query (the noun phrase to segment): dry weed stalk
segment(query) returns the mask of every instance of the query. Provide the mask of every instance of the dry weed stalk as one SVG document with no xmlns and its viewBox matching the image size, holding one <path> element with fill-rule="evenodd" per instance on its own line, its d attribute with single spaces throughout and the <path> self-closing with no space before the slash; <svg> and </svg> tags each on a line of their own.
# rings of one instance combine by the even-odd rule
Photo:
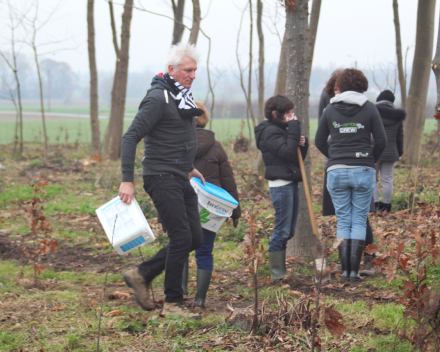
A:
<svg viewBox="0 0 440 352">
<path fill-rule="evenodd" d="M 110 260 L 113 250 L 110 250 L 109 254 L 108 259 L 105 276 L 105 280 L 103 288 L 101 303 L 99 318 L 98 330 L 97 345 L 97 352 L 99 352 L 100 333 L 101 325 L 102 313 L 105 295 L 106 290 L 107 278 Z M 118 214 L 116 214 L 114 225 L 112 233 L 112 237 L 111 244 L 113 248 L 113 243 L 115 228 L 118 216 Z"/>
<path fill-rule="evenodd" d="M 38 183 L 28 185 L 34 189 L 34 197 L 24 203 L 30 205 L 25 208 L 31 228 L 31 234 L 34 239 L 34 250 L 30 253 L 23 247 L 22 249 L 25 256 L 29 258 L 33 265 L 34 271 L 34 283 L 37 288 L 38 282 L 38 277 L 45 268 L 45 267 L 39 264 L 41 254 L 47 255 L 51 250 L 56 253 L 58 246 L 58 241 L 49 239 L 45 236 L 39 240 L 39 235 L 43 235 L 46 236 L 53 231 L 52 227 L 50 225 L 50 219 L 44 216 L 43 213 L 44 208 L 41 204 L 42 202 L 39 197 L 39 193 L 43 194 L 47 194 L 47 192 L 41 188 L 49 186 L 47 181 L 40 180 Z"/>
</svg>

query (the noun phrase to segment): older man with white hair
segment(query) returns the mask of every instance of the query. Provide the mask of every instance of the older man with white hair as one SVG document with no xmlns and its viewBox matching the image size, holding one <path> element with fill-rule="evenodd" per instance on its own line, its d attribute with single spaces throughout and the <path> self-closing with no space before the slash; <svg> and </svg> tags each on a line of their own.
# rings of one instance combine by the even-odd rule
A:
<svg viewBox="0 0 440 352">
<path fill-rule="evenodd" d="M 164 284 L 165 300 L 162 315 L 173 314 L 198 319 L 201 315 L 190 313 L 183 305 L 182 277 L 184 264 L 190 251 L 197 249 L 203 243 L 203 235 L 199 217 L 197 197 L 189 182 L 191 177 L 200 177 L 204 183 L 204 177 L 194 168 L 193 163 L 197 147 L 196 116 L 201 116 L 203 111 L 198 109 L 192 98 L 191 87 L 195 77 L 199 55 L 194 45 L 180 43 L 171 48 L 164 74 L 160 73 L 153 78 L 150 88 L 140 105 L 139 110 L 130 127 L 123 137 L 121 161 L 122 169 L 122 181 L 119 191 L 119 196 L 123 202 L 129 204 L 133 199 L 135 192 L 133 180 L 136 146 L 143 137 L 146 152 L 142 161 L 144 188 L 152 199 L 169 237 L 169 244 L 137 267 L 124 273 L 124 279 L 127 285 L 133 288 L 137 302 L 145 310 L 153 310 L 154 306 L 149 294 L 153 279 L 165 269 L 165 280 Z"/>
</svg>

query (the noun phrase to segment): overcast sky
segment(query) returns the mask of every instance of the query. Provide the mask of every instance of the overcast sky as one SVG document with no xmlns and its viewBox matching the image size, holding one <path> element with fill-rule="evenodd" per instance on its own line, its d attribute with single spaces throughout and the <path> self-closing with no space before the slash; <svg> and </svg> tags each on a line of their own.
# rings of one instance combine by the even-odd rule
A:
<svg viewBox="0 0 440 352">
<path fill-rule="evenodd" d="M 315 49 L 314 67 L 328 67 L 353 66 L 356 60 L 359 68 L 387 62 L 395 62 L 395 37 L 393 19 L 392 0 L 323 0 Z M 68 62 L 75 71 L 88 72 L 86 8 L 88 0 L 62 0 L 53 20 L 46 25 L 37 39 L 39 43 L 70 38 L 61 45 L 72 50 L 60 51 L 47 56 L 55 60 Z M 201 26 L 204 31 L 212 40 L 211 63 L 218 67 L 236 67 L 236 44 L 241 15 L 247 0 L 200 0 L 203 18 Z M 173 20 L 134 9 L 131 30 L 129 71 L 142 71 L 146 69 L 159 69 L 164 62 L 171 42 Z M 106 0 L 95 0 L 95 18 L 97 61 L 99 70 L 114 70 L 115 56 L 112 42 L 108 4 Z M 276 22 L 278 32 L 282 35 L 285 26 L 284 9 L 278 0 L 264 0 L 265 18 L 265 48 L 266 62 L 269 64 L 278 62 L 280 46 L 280 41 L 272 22 Z M 399 0 L 399 9 L 403 49 L 410 47 L 408 58 L 408 67 L 412 66 L 412 59 L 415 41 L 417 0 Z M 157 13 L 172 16 L 170 0 L 135 0 L 136 5 Z M 240 40 L 240 49 L 243 61 L 247 60 L 245 53 L 248 49 L 249 23 L 247 12 Z M 40 0 L 41 20 L 61 1 L 53 0 Z M 123 0 L 114 0 L 118 34 L 120 36 L 120 29 Z M 200 33 L 198 46 L 204 55 L 202 62 L 206 61 L 208 40 Z M 192 1 L 186 0 L 185 23 L 191 27 Z M 0 8 L 2 19 L 1 27 L 5 25 L 6 1 L 0 1 Z M 3 49 L 9 33 L 2 27 L 1 32 L 2 38 L 0 43 Z M 257 33 L 255 27 L 254 38 L 254 50 L 256 59 L 258 51 Z M 439 2 L 436 8 L 435 40 L 437 40 Z M 21 2 L 28 5 L 32 0 L 12 0 L 15 4 Z M 189 33 L 186 29 L 183 40 L 188 41 Z"/>
</svg>

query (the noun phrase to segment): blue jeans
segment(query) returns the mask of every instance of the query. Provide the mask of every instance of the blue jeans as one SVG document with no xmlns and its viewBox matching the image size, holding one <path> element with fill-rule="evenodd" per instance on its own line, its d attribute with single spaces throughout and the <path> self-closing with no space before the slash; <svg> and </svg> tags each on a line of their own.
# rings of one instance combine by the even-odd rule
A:
<svg viewBox="0 0 440 352">
<path fill-rule="evenodd" d="M 299 197 L 298 182 L 292 182 L 292 183 L 279 187 L 270 187 L 270 196 L 275 212 L 275 224 L 273 233 L 269 245 L 268 252 L 282 251 L 286 250 L 287 243 L 294 235 L 298 213 L 299 205 Z"/>
<path fill-rule="evenodd" d="M 197 264 L 197 268 L 204 270 L 213 271 L 213 245 L 216 237 L 216 233 L 203 228 L 203 232 L 204 238 L 203 244 L 195 251 L 195 256 Z"/>
<path fill-rule="evenodd" d="M 347 168 L 335 169 L 328 172 L 327 181 L 327 187 L 333 202 L 338 222 L 337 231 L 337 237 L 347 239 L 365 240 L 366 232 L 366 222 L 375 185 L 376 170 L 365 167 L 357 167 L 355 168 Z"/>
</svg>

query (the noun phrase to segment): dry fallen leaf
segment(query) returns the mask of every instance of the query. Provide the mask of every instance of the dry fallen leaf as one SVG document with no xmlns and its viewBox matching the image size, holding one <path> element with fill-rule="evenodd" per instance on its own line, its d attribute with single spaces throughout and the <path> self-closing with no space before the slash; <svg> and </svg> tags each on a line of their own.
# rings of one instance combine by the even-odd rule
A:
<svg viewBox="0 0 440 352">
<path fill-rule="evenodd" d="M 132 296 L 128 293 L 126 293 L 117 291 L 113 293 L 113 295 L 119 298 L 129 298 Z"/>
<path fill-rule="evenodd" d="M 302 292 L 293 290 L 292 290 L 288 292 L 290 293 L 288 294 L 293 295 L 302 296 Z"/>
<path fill-rule="evenodd" d="M 124 314 L 123 312 L 119 310 L 115 310 L 115 311 L 108 312 L 101 314 L 104 316 L 116 316 Z"/>
<path fill-rule="evenodd" d="M 113 318 L 109 320 L 106 325 L 108 329 L 112 328 L 114 322 L 116 318 Z"/>
<path fill-rule="evenodd" d="M 97 302 L 96 301 L 92 301 L 91 304 L 93 307 L 97 306 Z"/>
<path fill-rule="evenodd" d="M 68 306 L 66 305 L 61 305 L 59 306 L 58 306 L 52 309 L 52 311 L 58 311 L 62 310 L 66 307 Z"/>
</svg>

